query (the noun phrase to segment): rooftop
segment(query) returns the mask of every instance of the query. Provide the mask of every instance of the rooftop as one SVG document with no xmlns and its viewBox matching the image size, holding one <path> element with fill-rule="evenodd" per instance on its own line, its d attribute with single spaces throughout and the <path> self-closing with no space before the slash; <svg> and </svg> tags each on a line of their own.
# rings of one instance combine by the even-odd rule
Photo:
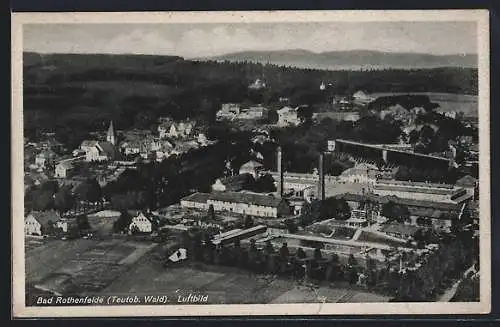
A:
<svg viewBox="0 0 500 327">
<path fill-rule="evenodd" d="M 419 230 L 423 228 L 416 226 L 397 223 L 392 223 L 382 227 L 381 231 L 387 233 L 396 233 L 406 235 L 413 235 Z"/>
</svg>

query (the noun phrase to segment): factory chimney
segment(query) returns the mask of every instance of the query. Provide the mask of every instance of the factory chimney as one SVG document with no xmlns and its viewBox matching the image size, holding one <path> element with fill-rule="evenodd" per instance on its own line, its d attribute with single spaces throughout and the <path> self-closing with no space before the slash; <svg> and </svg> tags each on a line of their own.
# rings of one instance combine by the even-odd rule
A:
<svg viewBox="0 0 500 327">
<path fill-rule="evenodd" d="M 324 154 L 320 152 L 319 160 L 318 179 L 318 199 L 323 200 L 325 200 L 325 187 L 324 168 Z"/>
<path fill-rule="evenodd" d="M 284 188 L 283 185 L 283 165 L 282 150 L 281 146 L 278 146 L 277 153 L 277 164 L 278 178 L 277 193 L 280 199 L 283 195 Z"/>
</svg>

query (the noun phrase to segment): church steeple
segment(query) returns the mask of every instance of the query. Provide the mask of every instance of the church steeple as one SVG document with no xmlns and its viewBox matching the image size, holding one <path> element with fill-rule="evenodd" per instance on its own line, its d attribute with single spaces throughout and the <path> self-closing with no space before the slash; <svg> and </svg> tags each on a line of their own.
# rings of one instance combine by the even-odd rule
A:
<svg viewBox="0 0 500 327">
<path fill-rule="evenodd" d="M 107 134 L 106 141 L 112 143 L 110 144 L 116 145 L 116 138 L 114 129 L 113 125 L 113 121 L 111 121 L 108 129 Z"/>
</svg>

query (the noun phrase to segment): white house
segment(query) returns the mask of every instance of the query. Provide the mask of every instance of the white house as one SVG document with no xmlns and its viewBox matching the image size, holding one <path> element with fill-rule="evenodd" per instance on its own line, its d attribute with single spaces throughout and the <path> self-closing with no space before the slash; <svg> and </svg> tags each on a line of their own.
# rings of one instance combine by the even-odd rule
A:
<svg viewBox="0 0 500 327">
<path fill-rule="evenodd" d="M 142 233 L 150 233 L 152 232 L 154 227 L 153 226 L 154 219 L 152 215 L 146 213 L 140 212 L 137 216 L 133 217 L 131 222 L 129 226 L 129 231 L 132 232 L 135 230 Z"/>
<path fill-rule="evenodd" d="M 28 214 L 25 218 L 25 225 L 24 227 L 25 235 L 36 235 L 40 236 L 45 235 L 51 226 L 55 226 L 57 221 L 60 219 L 60 215 L 56 211 L 51 210 L 47 211 L 33 211 Z"/>
<path fill-rule="evenodd" d="M 278 120 L 277 125 L 280 126 L 298 126 L 301 122 L 298 116 L 298 113 L 297 108 L 291 108 L 287 106 L 284 107 L 277 111 L 278 116 Z"/>
<path fill-rule="evenodd" d="M 74 218 L 61 218 L 56 222 L 55 227 L 60 229 L 65 233 L 67 233 L 70 228 L 76 224 L 76 219 Z"/>
<path fill-rule="evenodd" d="M 74 167 L 72 163 L 68 161 L 63 161 L 59 163 L 58 163 L 55 168 L 55 177 L 58 178 L 66 178 L 70 176 L 74 169 Z"/>
<path fill-rule="evenodd" d="M 369 103 L 373 101 L 375 98 L 360 90 L 353 94 L 353 98 L 356 103 L 362 104 L 364 105 Z"/>
<path fill-rule="evenodd" d="M 44 150 L 35 157 L 35 165 L 39 167 L 43 168 L 50 164 L 54 162 L 56 156 L 55 152 L 54 152 L 50 150 Z"/>
</svg>

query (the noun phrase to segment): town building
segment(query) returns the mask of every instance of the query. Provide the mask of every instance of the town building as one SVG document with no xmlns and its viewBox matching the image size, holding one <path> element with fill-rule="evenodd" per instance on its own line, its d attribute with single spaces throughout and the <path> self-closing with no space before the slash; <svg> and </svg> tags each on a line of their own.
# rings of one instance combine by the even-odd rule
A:
<svg viewBox="0 0 500 327">
<path fill-rule="evenodd" d="M 404 198 L 417 200 L 461 204 L 472 199 L 473 194 L 469 194 L 466 189 L 457 186 L 445 184 L 426 183 L 406 181 L 386 180 L 378 180 L 373 186 L 372 190 L 374 194 L 381 196 L 396 196 L 400 198 Z"/>
<path fill-rule="evenodd" d="M 55 159 L 56 159 L 57 155 L 53 150 L 47 149 L 48 150 L 44 150 L 35 156 L 35 165 L 40 168 L 44 168 L 54 163 Z"/>
<path fill-rule="evenodd" d="M 250 160 L 241 166 L 239 170 L 239 174 L 241 175 L 246 174 L 250 174 L 255 179 L 259 178 L 263 173 L 264 171 L 264 166 L 260 163 L 254 160 Z"/>
<path fill-rule="evenodd" d="M 254 82 L 249 85 L 248 88 L 251 89 L 258 90 L 266 87 L 267 86 L 265 81 L 261 80 L 262 79 L 257 78 Z"/>
<path fill-rule="evenodd" d="M 196 193 L 181 199 L 181 206 L 189 208 L 207 209 L 211 204 L 215 211 L 229 212 L 238 214 L 262 217 L 276 218 L 286 216 L 291 214 L 291 208 L 286 200 L 270 195 L 246 192 L 215 192 L 210 194 L 204 193 Z"/>
<path fill-rule="evenodd" d="M 477 197 L 479 184 L 477 179 L 469 175 L 466 175 L 458 180 L 455 184 L 458 187 L 464 188 L 467 192 L 468 195 L 471 196 L 471 200 L 475 200 Z"/>
<path fill-rule="evenodd" d="M 312 118 L 314 120 L 317 122 L 321 122 L 323 119 L 328 118 L 339 121 L 344 121 L 355 122 L 359 120 L 360 118 L 360 113 L 357 111 L 335 111 L 331 112 L 325 112 L 313 113 Z"/>
<path fill-rule="evenodd" d="M 59 163 L 58 163 L 55 168 L 55 172 L 54 176 L 57 178 L 65 178 L 70 177 L 74 170 L 74 168 L 73 164 L 69 161 L 63 161 Z"/>
<path fill-rule="evenodd" d="M 336 196 L 336 198 L 347 200 L 346 201 L 352 210 L 366 210 L 370 212 L 373 220 L 383 221 L 382 210 L 383 205 L 389 202 L 407 207 L 409 212 L 410 218 L 409 224 L 417 226 L 432 226 L 437 229 L 443 229 L 450 228 L 454 220 L 459 220 L 465 209 L 467 204 L 458 204 L 443 202 L 437 202 L 399 198 L 395 196 L 379 196 L 372 193 L 367 193 L 363 195 L 351 193 L 345 193 Z"/>
<path fill-rule="evenodd" d="M 33 211 L 28 214 L 25 218 L 25 222 L 24 229 L 25 235 L 36 235 L 40 236 L 48 234 L 53 226 L 55 226 L 57 221 L 60 219 L 60 215 L 56 211 L 51 210 L 47 211 Z"/>
<path fill-rule="evenodd" d="M 356 92 L 355 92 L 352 97 L 353 97 L 355 103 L 362 105 L 366 105 L 376 99 L 365 92 L 361 90 L 360 90 Z"/>
<path fill-rule="evenodd" d="M 293 108 L 286 106 L 277 111 L 278 116 L 278 120 L 277 125 L 282 127 L 291 126 L 298 126 L 301 122 L 301 121 L 298 115 L 298 111 L 297 108 Z"/>
<path fill-rule="evenodd" d="M 129 232 L 132 233 L 136 232 L 143 233 L 151 233 L 156 228 L 158 224 L 158 220 L 155 216 L 150 213 L 144 212 L 140 212 L 133 217 L 129 226 Z"/>
<path fill-rule="evenodd" d="M 212 186 L 212 190 L 220 192 L 229 191 L 240 191 L 246 189 L 252 185 L 255 181 L 253 175 L 249 173 L 243 173 L 245 174 L 236 175 L 216 180 L 216 181 Z"/>
<path fill-rule="evenodd" d="M 80 148 L 81 150 L 86 153 L 87 152 L 94 148 L 97 145 L 98 141 L 96 140 L 85 140 L 81 142 Z"/>
<path fill-rule="evenodd" d="M 161 118 L 157 129 L 160 139 L 169 138 L 187 138 L 191 136 L 194 130 L 195 124 L 193 121 L 186 121 L 176 122 L 169 118 Z"/>
<path fill-rule="evenodd" d="M 267 119 L 269 110 L 268 109 L 264 107 L 259 105 L 260 106 L 254 106 L 244 109 L 242 109 L 240 113 L 234 118 L 238 119 L 246 120 L 263 119 Z"/>
<path fill-rule="evenodd" d="M 63 217 L 56 221 L 55 227 L 59 229 L 63 232 L 66 233 L 70 230 L 75 226 L 77 225 L 76 220 L 76 218 Z"/>
<path fill-rule="evenodd" d="M 233 119 L 240 114 L 241 110 L 240 109 L 240 105 L 235 103 L 224 103 L 226 104 L 222 104 L 222 106 L 220 110 L 216 113 L 216 119 L 219 120 L 225 120 L 223 119 L 231 120 Z"/>
<path fill-rule="evenodd" d="M 111 143 L 106 141 L 104 142 L 99 142 L 93 147 L 87 150 L 85 154 L 85 161 L 90 162 L 98 162 L 110 160 L 114 159 L 116 157 L 117 153 L 115 146 Z"/>
<path fill-rule="evenodd" d="M 374 184 L 377 180 L 377 178 L 380 173 L 379 169 L 374 165 L 364 163 L 360 163 L 351 168 L 349 168 L 342 172 L 339 177 L 339 180 L 346 183 Z"/>
</svg>

